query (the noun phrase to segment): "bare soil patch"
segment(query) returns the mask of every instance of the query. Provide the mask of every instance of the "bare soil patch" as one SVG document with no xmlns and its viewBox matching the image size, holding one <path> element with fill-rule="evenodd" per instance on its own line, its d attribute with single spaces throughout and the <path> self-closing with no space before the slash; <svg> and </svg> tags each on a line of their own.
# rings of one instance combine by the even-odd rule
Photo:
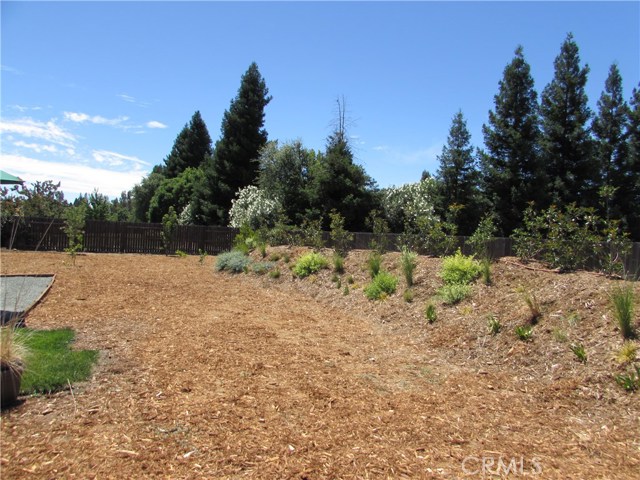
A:
<svg viewBox="0 0 640 480">
<path fill-rule="evenodd" d="M 75 268 L 64 254 L 2 251 L 2 274 L 56 273 L 54 286 L 26 320 L 31 328 L 73 327 L 77 332 L 76 348 L 98 349 L 103 353 L 91 380 L 68 391 L 28 398 L 20 405 L 2 413 L 0 466 L 2 478 L 423 478 L 481 478 L 483 458 L 496 462 L 487 473 L 513 478 L 637 478 L 640 467 L 640 396 L 624 392 L 612 378 L 626 369 L 613 358 L 623 341 L 609 310 L 607 293 L 615 281 L 586 272 L 565 275 L 527 270 L 507 260 L 494 265 L 493 286 L 475 285 L 473 297 L 453 307 L 438 306 L 438 321 L 428 325 L 422 310 L 440 286 L 438 259 L 420 258 L 412 304 L 402 300 L 403 280 L 397 293 L 380 303 L 364 298 L 366 252 L 352 252 L 347 259 L 342 288 L 351 274 L 355 280 L 348 295 L 334 285 L 330 270 L 304 280 L 293 278 L 287 264 L 278 259 L 281 277 L 214 273 L 212 257 L 201 267 L 196 257 L 91 254 L 79 256 Z M 518 341 L 512 329 L 526 320 L 526 306 L 515 289 L 520 286 L 534 290 L 545 312 L 530 342 Z M 486 318 L 489 313 L 500 319 L 505 329 L 494 337 L 487 332 Z M 585 365 L 577 361 L 567 344 L 583 342 L 589 358 Z M 386 254 L 384 266 L 398 275 L 397 254 Z M 293 260 L 302 250 L 274 248 L 268 254 L 287 251 Z M 560 329 L 568 341 L 557 340 Z"/>
</svg>

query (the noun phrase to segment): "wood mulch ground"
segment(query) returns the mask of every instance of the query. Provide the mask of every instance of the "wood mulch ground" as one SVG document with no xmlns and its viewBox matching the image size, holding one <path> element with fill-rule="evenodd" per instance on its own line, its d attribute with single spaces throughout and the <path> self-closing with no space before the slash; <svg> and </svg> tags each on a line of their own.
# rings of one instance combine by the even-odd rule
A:
<svg viewBox="0 0 640 480">
<path fill-rule="evenodd" d="M 90 254 L 79 256 L 74 267 L 65 254 L 1 251 L 1 273 L 55 273 L 57 279 L 46 297 L 30 314 L 26 323 L 33 328 L 73 327 L 77 333 L 75 348 L 99 349 L 102 355 L 90 381 L 51 395 L 23 398 L 20 405 L 1 413 L 0 478 L 262 478 L 266 479 L 377 478 L 583 478 L 631 479 L 640 477 L 640 393 L 626 394 L 612 378 L 626 369 L 613 358 L 623 342 L 609 311 L 607 294 L 616 281 L 585 272 L 564 275 L 527 269 L 505 259 L 494 265 L 492 286 L 476 285 L 471 298 L 454 307 L 437 304 L 438 321 L 428 325 L 422 313 L 439 286 L 439 259 L 420 258 L 412 304 L 402 300 L 403 285 L 384 302 L 369 302 L 364 296 L 366 252 L 351 252 L 338 289 L 329 270 L 306 280 L 294 279 L 283 259 L 278 260 L 281 277 L 216 273 L 212 256 L 201 266 L 196 257 Z M 524 288 L 535 292 L 545 312 L 530 342 L 517 341 L 512 329 L 525 321 L 528 312 L 519 292 Z M 582 342 L 589 356 L 586 364 L 578 362 L 569 348 L 570 342 Z M 505 327 L 496 337 L 487 333 L 487 315 L 497 316 Z M 396 254 L 386 254 L 384 267 L 398 274 Z M 295 258 L 302 249 L 269 249 Z M 344 290 L 349 275 L 355 279 L 346 296 Z"/>
</svg>

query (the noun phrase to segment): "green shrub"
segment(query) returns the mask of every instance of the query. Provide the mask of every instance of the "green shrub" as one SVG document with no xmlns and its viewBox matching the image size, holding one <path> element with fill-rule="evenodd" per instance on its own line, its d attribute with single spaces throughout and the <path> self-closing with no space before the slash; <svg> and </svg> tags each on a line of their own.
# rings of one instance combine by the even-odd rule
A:
<svg viewBox="0 0 640 480">
<path fill-rule="evenodd" d="M 374 278 L 370 284 L 365 287 L 364 292 L 366 297 L 371 300 L 378 300 L 396 292 L 398 281 L 396 277 L 389 273 L 381 270 Z"/>
<path fill-rule="evenodd" d="M 280 278 L 281 274 L 280 270 L 276 268 L 276 269 L 271 270 L 269 273 L 270 278 L 276 279 Z"/>
<path fill-rule="evenodd" d="M 200 265 L 204 265 L 206 258 L 208 255 L 209 254 L 205 251 L 201 249 L 198 250 L 199 254 L 199 261 Z"/>
<path fill-rule="evenodd" d="M 413 286 L 413 278 L 414 272 L 417 266 L 417 254 L 413 252 L 406 248 L 403 248 L 400 258 L 400 264 L 407 286 L 409 287 Z"/>
<path fill-rule="evenodd" d="M 372 279 L 376 277 L 380 273 L 382 261 L 382 256 L 378 251 L 374 250 L 370 252 L 369 257 L 367 261 L 368 270 Z"/>
<path fill-rule="evenodd" d="M 615 287 L 611 293 L 611 300 L 613 308 L 614 317 L 617 321 L 623 336 L 626 339 L 634 338 L 635 332 L 633 321 L 634 319 L 634 293 L 632 284 L 627 283 L 622 286 Z"/>
<path fill-rule="evenodd" d="M 432 303 L 430 303 L 426 306 L 425 311 L 425 316 L 429 323 L 434 323 L 437 319 L 437 313 L 435 305 Z"/>
<path fill-rule="evenodd" d="M 349 285 L 353 285 L 355 282 L 355 281 L 352 275 L 349 275 L 346 280 Z"/>
<path fill-rule="evenodd" d="M 328 260 L 320 254 L 313 252 L 304 255 L 298 259 L 293 268 L 293 273 L 300 278 L 306 277 L 323 269 L 328 267 Z"/>
<path fill-rule="evenodd" d="M 481 261 L 481 276 L 482 280 L 485 285 L 490 286 L 492 283 L 491 265 L 491 261 L 487 258 L 486 258 Z"/>
<path fill-rule="evenodd" d="M 633 362 L 636 358 L 638 349 L 638 346 L 631 341 L 625 341 L 618 352 L 617 351 L 616 358 L 620 364 L 624 364 Z"/>
<path fill-rule="evenodd" d="M 471 286 L 463 284 L 446 284 L 438 290 L 439 295 L 444 303 L 448 305 L 453 305 L 463 300 L 469 296 L 471 292 Z"/>
<path fill-rule="evenodd" d="M 489 333 L 493 335 L 495 335 L 499 333 L 502 328 L 502 325 L 500 321 L 493 315 L 489 315 L 488 318 L 488 322 L 487 320 L 488 325 Z"/>
<path fill-rule="evenodd" d="M 177 257 L 181 258 L 185 258 L 189 255 L 187 253 L 183 251 L 178 249 L 175 253 Z"/>
<path fill-rule="evenodd" d="M 522 326 L 517 326 L 515 329 L 516 336 L 521 340 L 523 341 L 527 341 L 531 338 L 533 333 L 533 329 L 531 325 L 524 325 Z"/>
<path fill-rule="evenodd" d="M 585 349 L 583 345 L 581 344 L 573 344 L 569 346 L 571 350 L 575 355 L 580 362 L 585 363 L 587 362 L 587 357 Z"/>
<path fill-rule="evenodd" d="M 346 254 L 353 240 L 354 236 L 344 228 L 345 218 L 340 213 L 333 209 L 329 214 L 330 220 L 330 237 L 332 241 L 335 252 L 341 257 Z"/>
<path fill-rule="evenodd" d="M 616 381 L 621 387 L 630 392 L 640 389 L 640 365 L 635 365 L 635 372 L 631 371 L 631 373 L 619 375 L 615 377 Z"/>
<path fill-rule="evenodd" d="M 322 249 L 324 245 L 323 233 L 321 227 L 322 223 L 321 219 L 313 220 L 304 219 L 304 220 L 301 226 L 301 233 L 304 245 L 312 247 L 316 252 Z"/>
<path fill-rule="evenodd" d="M 275 265 L 273 262 L 258 262 L 251 264 L 250 269 L 252 272 L 257 274 L 262 275 L 267 273 L 273 269 Z"/>
<path fill-rule="evenodd" d="M 403 298 L 406 303 L 411 303 L 413 302 L 414 296 L 413 290 L 409 289 L 406 289 L 403 294 Z"/>
<path fill-rule="evenodd" d="M 273 262 L 275 262 L 279 261 L 282 257 L 279 253 L 275 252 L 276 253 L 272 253 L 269 257 L 269 260 Z"/>
<path fill-rule="evenodd" d="M 235 236 L 233 244 L 233 249 L 237 250 L 246 255 L 255 249 L 259 242 L 258 234 L 247 224 L 244 224 L 240 229 L 239 233 Z"/>
<path fill-rule="evenodd" d="M 217 257 L 216 264 L 216 271 L 228 271 L 232 273 L 239 273 L 244 271 L 251 263 L 251 259 L 240 251 L 236 250 L 233 250 L 229 252 L 222 253 Z"/>
<path fill-rule="evenodd" d="M 166 255 L 169 255 L 170 251 L 170 245 L 174 242 L 175 236 L 177 232 L 178 226 L 178 219 L 177 214 L 173 206 L 170 206 L 168 211 L 162 218 L 162 226 L 161 237 L 164 250 Z"/>
<path fill-rule="evenodd" d="M 478 226 L 467 242 L 471 249 L 474 255 L 483 260 L 490 260 L 489 243 L 497 231 L 497 228 L 495 224 L 495 214 L 491 213 L 483 217 Z"/>
<path fill-rule="evenodd" d="M 349 295 L 350 292 L 349 289 L 348 285 L 345 285 L 343 289 L 343 294 L 344 296 Z"/>
<path fill-rule="evenodd" d="M 460 248 L 454 255 L 445 257 L 442 264 L 441 276 L 446 285 L 450 285 L 454 284 L 467 285 L 474 281 L 479 276 L 481 269 L 481 264 L 472 257 L 474 256 L 466 256 L 461 253 Z"/>
</svg>

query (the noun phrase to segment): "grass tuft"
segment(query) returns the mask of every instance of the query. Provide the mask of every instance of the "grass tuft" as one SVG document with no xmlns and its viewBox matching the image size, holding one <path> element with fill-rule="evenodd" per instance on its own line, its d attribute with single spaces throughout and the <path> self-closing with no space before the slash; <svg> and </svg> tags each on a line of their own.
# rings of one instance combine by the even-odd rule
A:
<svg viewBox="0 0 640 480">
<path fill-rule="evenodd" d="M 517 326 L 515 329 L 516 336 L 522 341 L 527 341 L 531 339 L 533 332 L 533 327 L 530 325 L 525 325 L 521 326 Z"/>
<path fill-rule="evenodd" d="M 631 341 L 625 341 L 616 355 L 616 358 L 619 363 L 624 364 L 631 363 L 635 361 L 637 356 L 638 346 Z"/>
<path fill-rule="evenodd" d="M 622 286 L 615 287 L 611 293 L 611 300 L 613 308 L 614 317 L 617 321 L 624 339 L 630 339 L 635 337 L 635 331 L 633 323 L 634 303 L 634 293 L 632 285 L 627 283 Z"/>
<path fill-rule="evenodd" d="M 433 323 L 437 320 L 437 313 L 435 305 L 432 303 L 430 303 L 426 306 L 425 311 L 425 317 L 428 321 L 428 322 L 432 324 Z"/>
<path fill-rule="evenodd" d="M 571 350 L 575 355 L 580 362 L 585 363 L 587 362 L 587 357 L 585 349 L 583 345 L 581 344 L 573 344 L 569 346 Z"/>
<path fill-rule="evenodd" d="M 413 275 L 415 270 L 417 266 L 417 254 L 411 251 L 406 248 L 403 248 L 400 258 L 400 263 L 401 269 L 405 278 L 406 283 L 408 287 L 412 287 L 414 283 Z"/>
<path fill-rule="evenodd" d="M 501 331 L 502 327 L 502 325 L 500 321 L 494 315 L 490 315 L 489 314 L 487 323 L 488 325 L 489 333 L 492 335 L 496 335 Z"/>
</svg>

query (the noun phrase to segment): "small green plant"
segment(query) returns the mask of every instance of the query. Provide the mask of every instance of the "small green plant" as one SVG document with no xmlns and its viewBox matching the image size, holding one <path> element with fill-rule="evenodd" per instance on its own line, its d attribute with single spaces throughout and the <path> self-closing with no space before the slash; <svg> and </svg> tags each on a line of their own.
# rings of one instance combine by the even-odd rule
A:
<svg viewBox="0 0 640 480">
<path fill-rule="evenodd" d="M 266 258 L 267 254 L 267 246 L 266 242 L 260 241 L 258 245 L 259 251 L 262 259 Z"/>
<path fill-rule="evenodd" d="M 272 262 L 257 262 L 250 265 L 250 268 L 252 272 L 257 274 L 259 275 L 263 275 L 269 272 L 273 269 L 275 264 Z"/>
<path fill-rule="evenodd" d="M 578 343 L 570 345 L 571 352 L 572 351 L 575 355 L 576 357 L 580 362 L 585 363 L 587 362 L 587 355 L 584 346 L 581 344 L 576 344 Z"/>
<path fill-rule="evenodd" d="M 345 269 L 344 268 L 344 258 L 341 254 L 336 251 L 333 256 L 333 264 L 334 272 L 340 274 L 344 273 Z"/>
<path fill-rule="evenodd" d="M 318 272 L 323 269 L 328 267 L 328 260 L 320 254 L 315 252 L 306 254 L 299 258 L 293 268 L 293 272 L 297 277 L 303 278 Z"/>
<path fill-rule="evenodd" d="M 635 365 L 635 373 L 633 370 L 627 374 L 622 374 L 615 377 L 617 383 L 628 392 L 632 392 L 640 389 L 640 365 Z"/>
<path fill-rule="evenodd" d="M 336 288 L 339 289 L 342 287 L 342 282 L 340 278 L 335 282 L 336 284 Z"/>
<path fill-rule="evenodd" d="M 364 292 L 366 297 L 371 300 L 379 300 L 385 298 L 389 295 L 394 294 L 397 288 L 398 279 L 390 273 L 381 270 L 374 278 L 371 283 L 364 288 Z"/>
<path fill-rule="evenodd" d="M 279 253 L 275 252 L 269 256 L 269 261 L 275 262 L 279 261 L 282 257 Z"/>
<path fill-rule="evenodd" d="M 389 242 L 388 235 L 390 231 L 388 223 L 382 214 L 377 210 L 372 210 L 367 219 L 367 224 L 372 228 L 373 237 L 369 245 L 371 249 L 377 252 L 381 255 L 385 253 L 389 246 Z"/>
<path fill-rule="evenodd" d="M 568 341 L 568 337 L 566 331 L 558 327 L 557 327 L 553 329 L 552 333 L 553 337 L 556 341 L 560 343 L 564 343 Z"/>
<path fill-rule="evenodd" d="M 187 253 L 183 251 L 178 249 L 175 253 L 177 257 L 181 258 L 185 258 L 189 255 Z"/>
<path fill-rule="evenodd" d="M 485 215 L 472 235 L 469 239 L 468 243 L 472 250 L 475 256 L 483 260 L 490 260 L 491 257 L 489 247 L 491 241 L 497 230 L 495 223 L 495 216 L 494 212 L 489 214 Z"/>
<path fill-rule="evenodd" d="M 414 282 L 414 272 L 417 266 L 417 254 L 411 251 L 405 247 L 402 251 L 400 258 L 400 263 L 401 269 L 405 278 L 406 283 L 408 287 L 412 287 Z"/>
<path fill-rule="evenodd" d="M 533 332 L 533 327 L 530 325 L 524 325 L 520 326 L 517 326 L 515 329 L 516 336 L 522 341 L 527 341 L 531 339 Z"/>
<path fill-rule="evenodd" d="M 472 290 L 470 285 L 460 284 L 446 284 L 438 290 L 438 294 L 444 303 L 448 305 L 452 305 L 456 304 L 460 302 L 469 296 Z"/>
<path fill-rule="evenodd" d="M 367 261 L 367 265 L 369 272 L 372 279 L 376 277 L 381 270 L 382 258 L 381 254 L 376 250 L 371 251 Z"/>
<path fill-rule="evenodd" d="M 171 250 L 171 245 L 174 241 L 175 236 L 177 232 L 178 226 L 178 217 L 176 212 L 173 206 L 170 206 L 168 211 L 162 218 L 162 226 L 161 237 L 164 250 L 166 255 L 169 255 Z"/>
<path fill-rule="evenodd" d="M 616 354 L 616 358 L 619 363 L 624 364 L 631 363 L 635 361 L 637 356 L 638 346 L 631 341 L 625 341 L 622 346 Z"/>
<path fill-rule="evenodd" d="M 68 240 L 68 246 L 65 250 L 70 256 L 72 260 L 72 263 L 75 267 L 77 253 L 82 250 L 83 246 L 86 211 L 86 203 L 82 203 L 77 206 L 68 208 L 64 213 L 64 225 L 63 230 L 67 236 Z"/>
<path fill-rule="evenodd" d="M 580 321 L 580 317 L 579 313 L 575 311 L 571 311 L 566 318 L 567 323 L 572 327 L 575 327 Z"/>
<path fill-rule="evenodd" d="M 251 259 L 240 251 L 236 250 L 233 250 L 229 252 L 222 253 L 217 257 L 216 264 L 216 271 L 228 271 L 232 273 L 240 273 L 246 271 L 251 262 Z"/>
<path fill-rule="evenodd" d="M 355 281 L 352 275 L 349 275 L 346 280 L 348 285 L 353 285 Z"/>
<path fill-rule="evenodd" d="M 322 223 L 321 219 L 312 220 L 304 219 L 301 227 L 304 244 L 313 248 L 317 252 L 321 250 L 324 246 L 323 233 L 321 227 Z"/>
<path fill-rule="evenodd" d="M 282 256 L 284 263 L 289 263 L 290 261 L 290 256 L 288 252 L 284 252 L 283 257 Z"/>
<path fill-rule="evenodd" d="M 615 287 L 610 294 L 613 308 L 614 317 L 617 321 L 624 339 L 630 339 L 635 337 L 635 331 L 633 323 L 634 311 L 634 293 L 632 284 L 626 282 L 624 285 Z"/>
<path fill-rule="evenodd" d="M 331 281 L 334 283 L 338 282 L 340 279 L 339 275 L 336 273 L 335 272 L 332 276 Z"/>
<path fill-rule="evenodd" d="M 461 253 L 459 248 L 454 255 L 445 257 L 442 263 L 441 276 L 445 284 L 451 285 L 454 284 L 467 285 L 473 282 L 480 274 L 481 268 L 480 263 L 471 256 L 466 256 Z"/>
<path fill-rule="evenodd" d="M 200 265 L 204 266 L 208 254 L 207 252 L 201 249 L 198 250 L 199 256 L 199 261 Z"/>
<path fill-rule="evenodd" d="M 425 317 L 430 324 L 434 323 L 437 319 L 437 313 L 435 305 L 432 303 L 428 303 L 425 309 Z"/>
<path fill-rule="evenodd" d="M 247 224 L 243 224 L 240 228 L 239 232 L 234 239 L 233 244 L 233 249 L 241 252 L 246 255 L 255 249 L 259 241 L 257 233 Z"/>
<path fill-rule="evenodd" d="M 348 285 L 345 285 L 343 289 L 343 294 L 344 296 L 349 295 L 350 291 Z"/>
<path fill-rule="evenodd" d="M 530 312 L 529 321 L 530 325 L 535 325 L 538 321 L 542 315 L 542 312 L 540 304 L 534 292 L 532 292 L 523 286 L 519 286 L 516 290 L 520 293 Z"/>
<path fill-rule="evenodd" d="M 273 279 L 277 279 L 280 278 L 281 274 L 280 270 L 276 268 L 277 269 L 274 269 L 269 272 L 269 277 Z"/>
<path fill-rule="evenodd" d="M 403 294 L 403 298 L 406 303 L 412 303 L 414 298 L 414 294 L 413 290 L 409 289 L 406 289 Z"/>
<path fill-rule="evenodd" d="M 491 262 L 488 258 L 484 258 L 480 264 L 481 268 L 480 272 L 482 280 L 485 285 L 490 286 L 492 283 Z"/>
<path fill-rule="evenodd" d="M 487 320 L 489 332 L 492 335 L 496 335 L 501 331 L 502 327 L 502 325 L 500 321 L 493 315 L 489 315 L 488 318 L 488 322 Z"/>
<path fill-rule="evenodd" d="M 330 223 L 330 237 L 333 243 L 333 246 L 336 254 L 342 257 L 346 254 L 354 237 L 352 234 L 345 229 L 345 218 L 338 212 L 334 209 L 329 213 Z"/>
</svg>

